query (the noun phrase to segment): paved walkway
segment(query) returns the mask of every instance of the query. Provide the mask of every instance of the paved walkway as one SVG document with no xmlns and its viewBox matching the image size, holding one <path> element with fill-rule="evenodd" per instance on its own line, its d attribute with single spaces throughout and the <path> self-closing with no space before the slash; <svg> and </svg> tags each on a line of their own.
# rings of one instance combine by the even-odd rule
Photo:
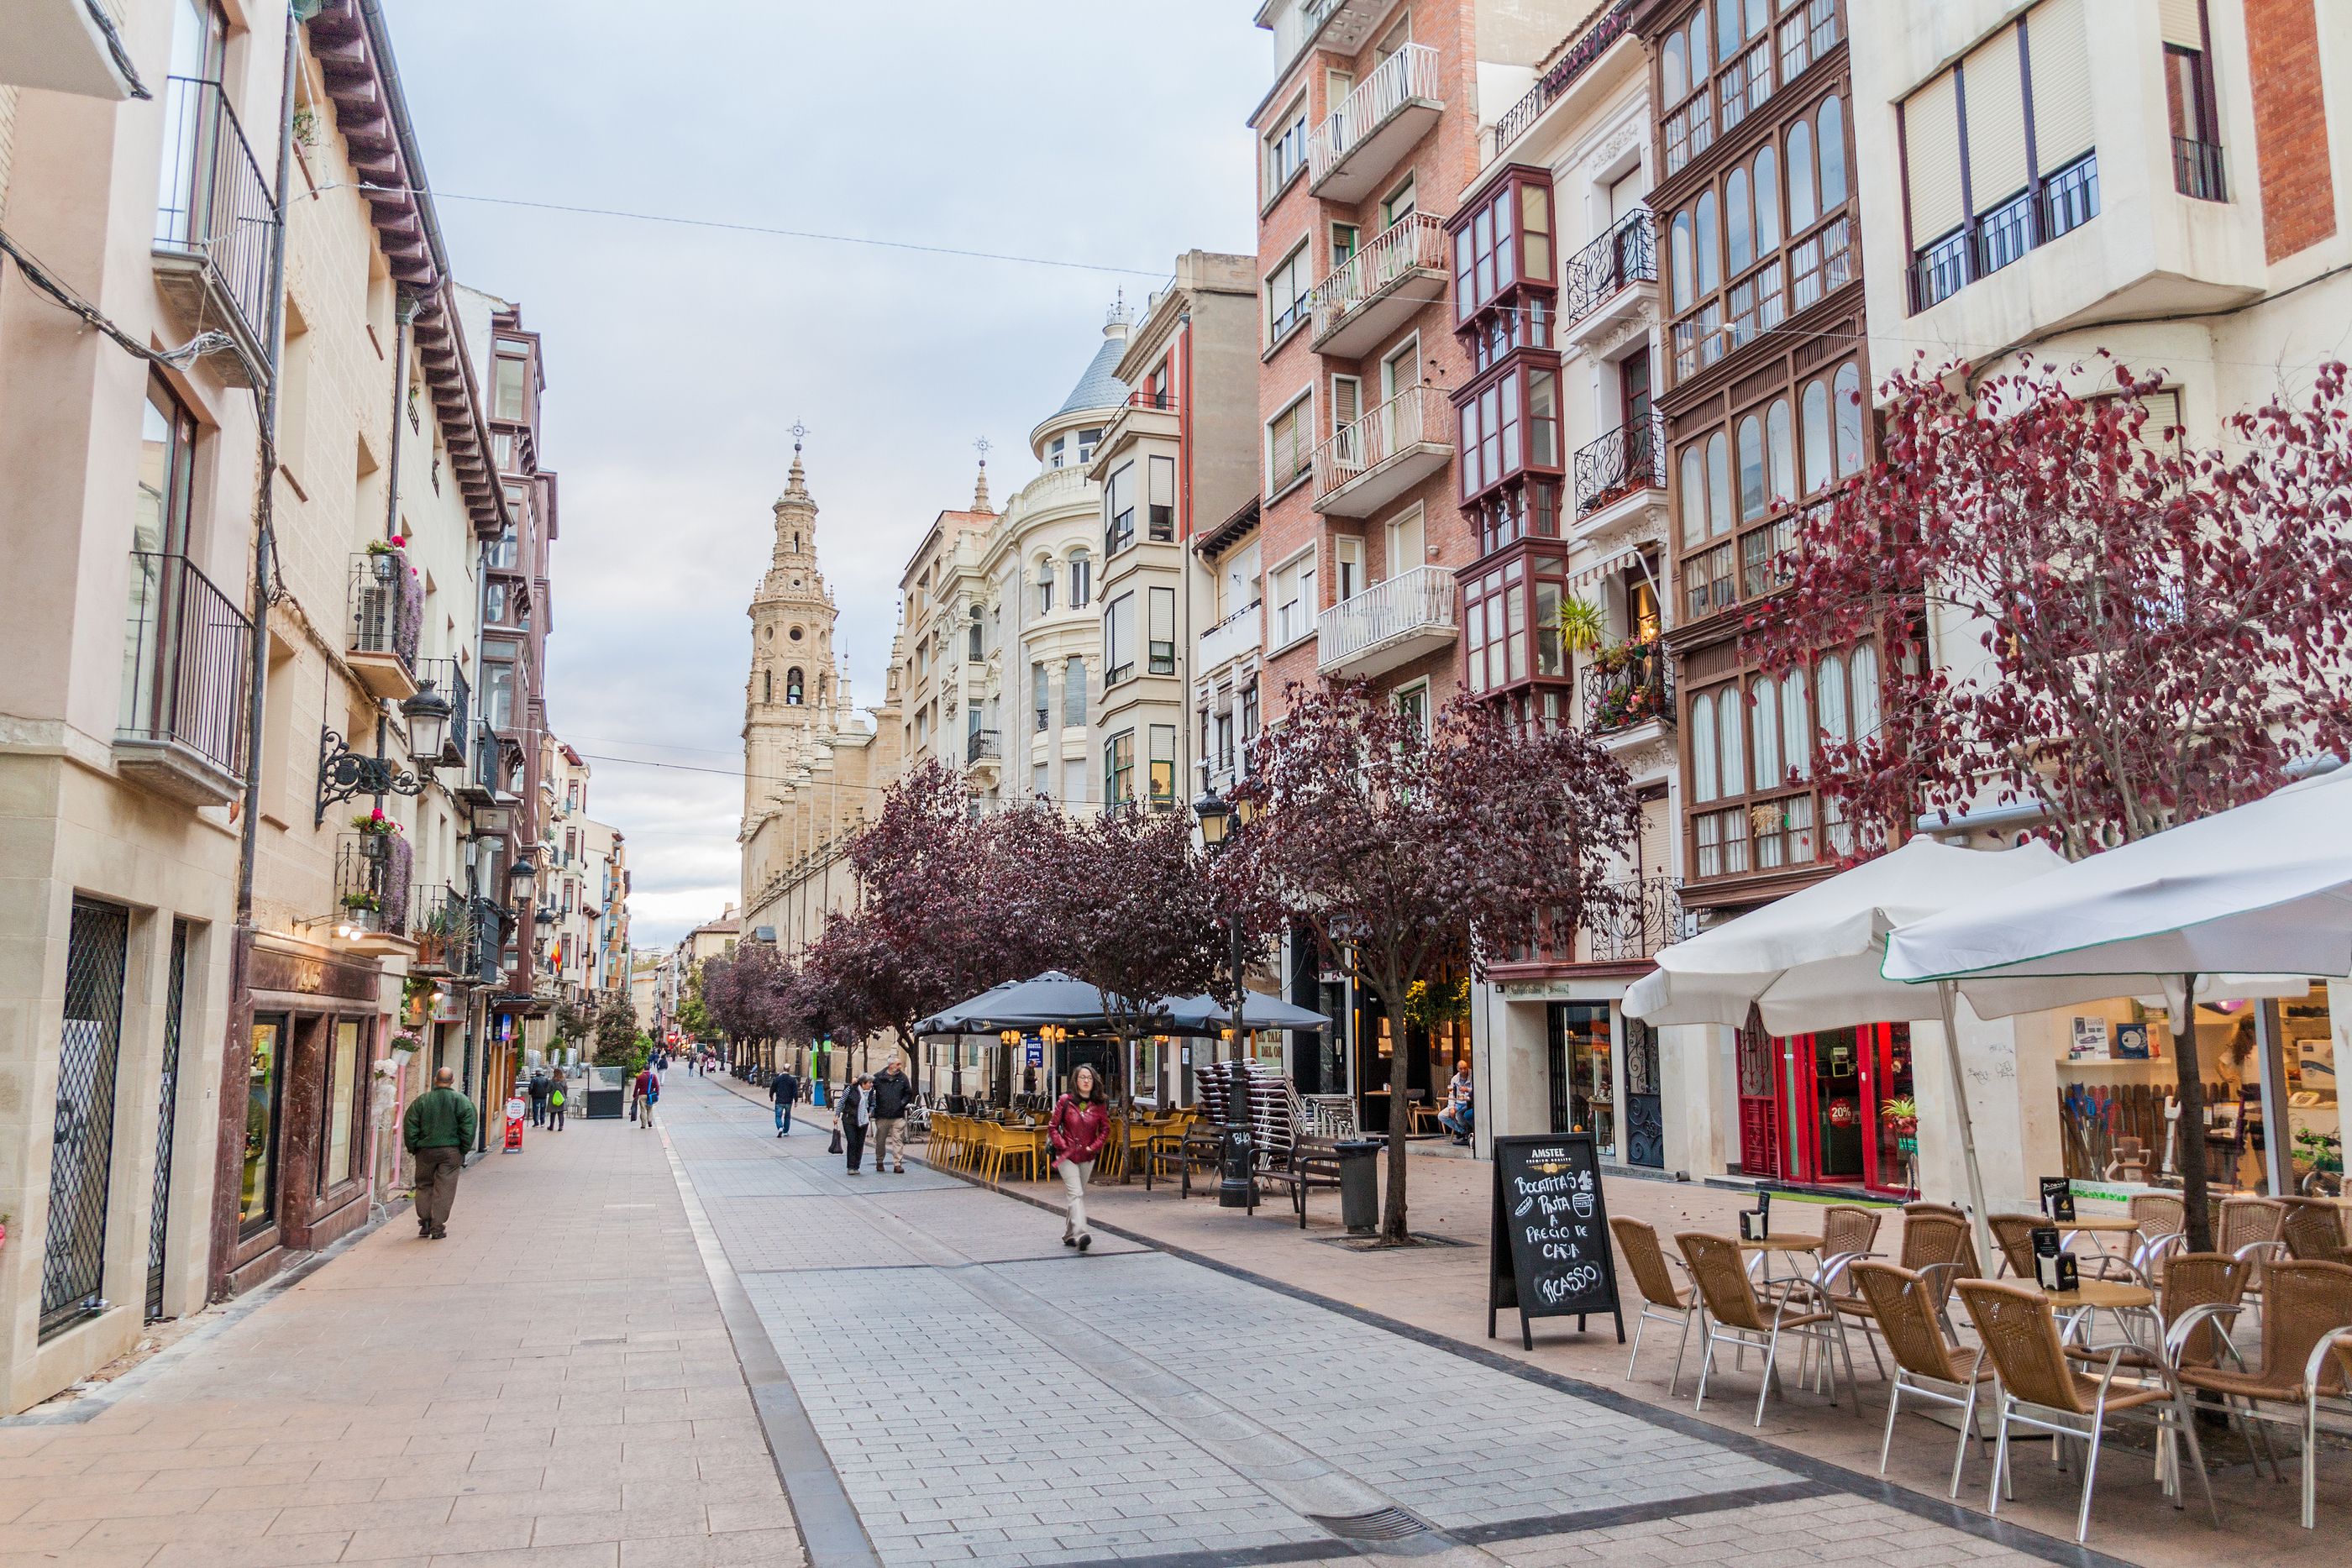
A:
<svg viewBox="0 0 2352 1568">
<path fill-rule="evenodd" d="M 1112 1237 L 1082 1259 L 1060 1246 L 1058 1216 L 934 1172 L 848 1175 L 818 1125 L 776 1139 L 765 1110 L 719 1083 L 673 1075 L 656 1131 L 585 1122 L 467 1173 L 446 1243 L 422 1243 L 399 1218 L 299 1282 L 157 1357 L 80 1423 L 0 1425 L 0 1567 L 409 1562 L 479 1568 L 530 1563 L 630 1568 L 757 1563 L 847 1568 L 1055 1563 L 1196 1568 L 1413 1559 L 1527 1568 L 2082 1561 L 2072 1548 L 1966 1518 L 1794 1454 L 1464 1354 L 1459 1347 Z"/>
</svg>

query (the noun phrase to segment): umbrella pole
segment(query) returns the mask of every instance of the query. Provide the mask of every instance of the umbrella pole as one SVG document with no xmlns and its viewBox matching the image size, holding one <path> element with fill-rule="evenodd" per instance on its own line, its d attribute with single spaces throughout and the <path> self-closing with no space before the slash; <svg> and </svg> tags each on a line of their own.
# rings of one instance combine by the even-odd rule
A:
<svg viewBox="0 0 2352 1568">
<path fill-rule="evenodd" d="M 1954 1103 L 1980 1267 L 1994 1257 L 1986 1201 L 1956 1025 L 1956 982 L 1946 980 L 1936 983 L 1948 1060 L 1953 1081 Z"/>
</svg>

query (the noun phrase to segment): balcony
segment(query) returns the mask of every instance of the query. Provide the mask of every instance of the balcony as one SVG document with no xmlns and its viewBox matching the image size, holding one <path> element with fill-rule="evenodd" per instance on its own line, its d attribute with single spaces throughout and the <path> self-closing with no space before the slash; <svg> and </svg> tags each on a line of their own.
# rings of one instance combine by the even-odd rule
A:
<svg viewBox="0 0 2352 1568">
<path fill-rule="evenodd" d="M 969 733 L 967 737 L 966 760 L 969 765 L 992 764 L 1001 761 L 1003 751 L 1001 732 L 993 729 L 984 729 Z"/>
<path fill-rule="evenodd" d="M 2172 142 L 2175 189 L 2180 193 L 2195 199 L 2220 203 L 2228 201 L 2227 185 L 2221 146 L 2215 142 L 2175 137 Z"/>
<path fill-rule="evenodd" d="M 1696 934 L 1696 917 L 1683 907 L 1681 880 L 1661 873 L 1617 880 L 1608 885 L 1602 901 L 1586 909 L 1571 929 L 1564 919 L 1542 918 L 1534 945 L 1511 951 L 1493 967 L 1497 974 L 1508 977 L 1579 966 L 1646 965 L 1662 947 Z"/>
<path fill-rule="evenodd" d="M 104 12 L 86 0 L 10 0 L 8 25 L 0 28 L 0 84 L 37 88 L 116 102 L 132 98 L 132 76 L 128 55 L 118 37 L 109 37 L 112 24 Z"/>
<path fill-rule="evenodd" d="M 1564 342 L 1581 345 L 1607 336 L 1622 324 L 1655 307 L 1657 274 L 1654 222 L 1648 209 L 1636 209 L 1569 260 L 1564 267 L 1560 310 Z"/>
<path fill-rule="evenodd" d="M 473 983 L 486 987 L 501 985 L 504 980 L 503 953 L 509 927 L 514 917 L 509 910 L 494 900 L 478 896 L 470 899 L 472 921 L 471 967 Z"/>
<path fill-rule="evenodd" d="M 1316 129 L 1309 145 L 1309 190 L 1318 197 L 1338 204 L 1366 200 L 1436 121 L 1443 108 L 1438 50 L 1426 46 L 1408 44 L 1377 66 Z"/>
<path fill-rule="evenodd" d="M 2032 190 L 2021 193 L 1919 248 L 1909 266 L 1910 308 L 1915 315 L 1944 301 L 1970 283 L 1989 276 L 2090 221 L 2100 211 L 2098 173 L 2095 151 L 2042 180 L 2038 201 Z M 2210 170 L 2196 165 L 2188 172 L 2200 179 L 2208 171 L 2219 182 L 2218 148 Z M 2183 172 L 2176 144 L 2176 184 Z M 2199 195 L 2183 185 L 2184 193 Z"/>
<path fill-rule="evenodd" d="M 119 723 L 111 751 L 120 770 L 160 793 L 195 806 L 223 806 L 243 796 L 252 623 L 228 597 L 182 555 L 134 550 L 131 554 L 129 623 Z"/>
<path fill-rule="evenodd" d="M 353 831 L 338 835 L 335 883 L 338 921 L 347 941 L 381 951 L 387 943 L 407 941 L 414 851 L 407 839 L 397 831 L 381 832 Z"/>
<path fill-rule="evenodd" d="M 224 380 L 239 386 L 266 382 L 269 336 L 274 325 L 271 303 L 271 239 L 279 218 L 275 200 L 219 82 L 173 76 L 165 82 L 163 163 L 152 246 L 159 286 L 191 322 L 226 330 L 237 353 L 215 361 Z"/>
<path fill-rule="evenodd" d="M 475 902 L 457 890 L 445 886 L 419 898 L 414 936 L 417 950 L 410 967 L 413 975 L 469 977 L 475 967 Z"/>
<path fill-rule="evenodd" d="M 1619 0 L 1539 78 L 1534 87 L 1496 123 L 1494 156 L 1498 158 L 1613 45 L 1628 35 L 1632 0 Z"/>
<path fill-rule="evenodd" d="M 1602 649 L 1583 674 L 1583 724 L 1588 732 L 1604 737 L 1624 735 L 1653 723 L 1670 726 L 1674 721 L 1671 661 L 1654 639 Z"/>
<path fill-rule="evenodd" d="M 1410 388 L 1338 432 L 1317 449 L 1313 456 L 1314 507 L 1327 515 L 1360 517 L 1374 513 L 1416 485 L 1444 468 L 1454 455 L 1450 405 L 1437 389 L 1426 384 Z"/>
<path fill-rule="evenodd" d="M 1352 359 L 1370 352 L 1423 307 L 1444 298 L 1446 286 L 1444 234 L 1441 219 L 1417 212 L 1395 222 L 1369 242 L 1318 285 L 1311 298 L 1313 346 L 1318 353 Z"/>
<path fill-rule="evenodd" d="M 1667 481 L 1666 447 L 1662 416 L 1654 409 L 1637 423 L 1618 427 L 1577 452 L 1574 460 L 1576 514 L 1580 524 L 1627 498 L 1665 489 Z"/>
<path fill-rule="evenodd" d="M 1262 646 L 1261 622 L 1262 602 L 1255 600 L 1199 635 L 1192 674 L 1202 678 L 1234 660 L 1258 651 Z"/>
<path fill-rule="evenodd" d="M 347 589 L 346 654 L 349 664 L 372 694 L 380 699 L 402 701 L 417 690 L 417 650 L 423 618 L 422 581 L 399 550 L 355 553 L 350 559 Z"/>
<path fill-rule="evenodd" d="M 1451 569 L 1425 565 L 1398 574 L 1321 612 L 1317 623 L 1319 674 L 1337 678 L 1369 678 L 1451 646 L 1457 640 L 1455 578 Z"/>
</svg>

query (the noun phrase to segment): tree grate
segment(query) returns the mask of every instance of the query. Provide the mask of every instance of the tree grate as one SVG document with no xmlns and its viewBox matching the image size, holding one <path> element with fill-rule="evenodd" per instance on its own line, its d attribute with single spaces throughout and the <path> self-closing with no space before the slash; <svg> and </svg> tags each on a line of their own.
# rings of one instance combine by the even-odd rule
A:
<svg viewBox="0 0 2352 1568">
<path fill-rule="evenodd" d="M 1368 1541 L 1397 1540 L 1429 1531 L 1433 1528 L 1429 1522 L 1402 1507 L 1391 1506 L 1366 1513 L 1341 1517 L 1308 1513 L 1306 1517 L 1336 1537 L 1349 1540 Z"/>
</svg>

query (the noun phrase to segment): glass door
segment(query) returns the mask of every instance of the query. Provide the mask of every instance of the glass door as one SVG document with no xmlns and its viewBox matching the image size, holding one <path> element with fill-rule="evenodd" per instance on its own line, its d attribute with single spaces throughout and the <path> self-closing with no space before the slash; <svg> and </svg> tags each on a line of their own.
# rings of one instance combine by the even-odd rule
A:
<svg viewBox="0 0 2352 1568">
<path fill-rule="evenodd" d="M 1873 1025 L 1864 1031 L 1869 1112 L 1864 1145 L 1864 1183 L 1872 1188 L 1910 1197 L 1916 1197 L 1916 1119 L 1911 1042 L 1906 1023 Z"/>
</svg>

